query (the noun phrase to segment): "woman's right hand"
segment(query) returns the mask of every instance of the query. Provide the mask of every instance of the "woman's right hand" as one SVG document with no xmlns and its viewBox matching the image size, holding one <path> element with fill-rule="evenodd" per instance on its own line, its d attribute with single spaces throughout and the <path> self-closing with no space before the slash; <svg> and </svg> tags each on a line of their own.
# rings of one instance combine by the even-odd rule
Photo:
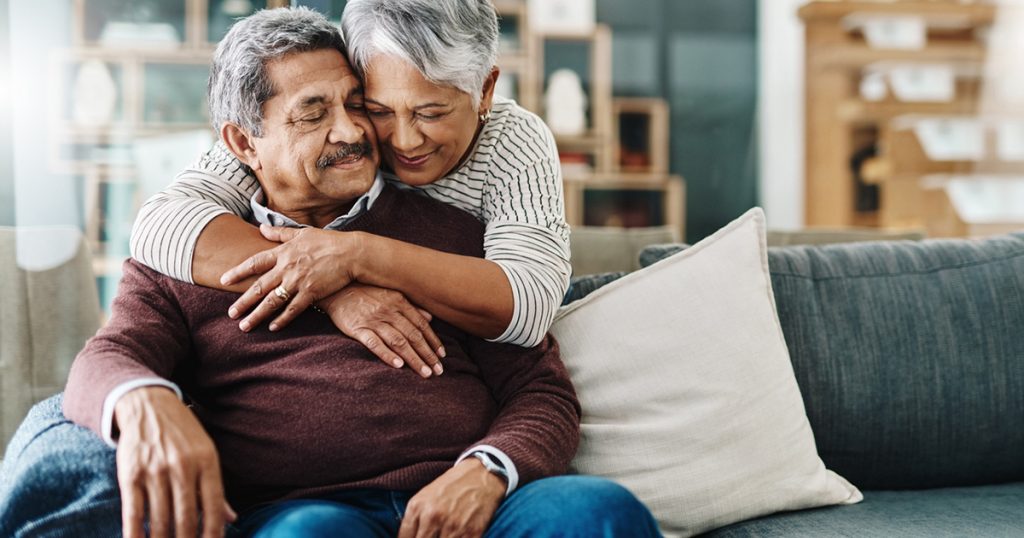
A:
<svg viewBox="0 0 1024 538">
<path fill-rule="evenodd" d="M 401 292 L 357 283 L 353 283 L 317 303 L 344 334 L 360 342 L 385 363 L 398 369 L 407 364 L 422 377 L 427 378 L 434 374 L 440 375 L 443 371 L 440 359 L 445 356 L 443 345 L 429 324 L 431 317 L 430 313 L 410 303 Z"/>
</svg>

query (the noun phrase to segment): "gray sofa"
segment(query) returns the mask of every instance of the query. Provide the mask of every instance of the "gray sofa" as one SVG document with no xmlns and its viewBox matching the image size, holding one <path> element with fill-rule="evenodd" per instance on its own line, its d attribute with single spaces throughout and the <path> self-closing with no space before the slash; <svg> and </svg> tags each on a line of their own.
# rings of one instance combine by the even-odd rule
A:
<svg viewBox="0 0 1024 538">
<path fill-rule="evenodd" d="M 866 498 L 861 504 L 781 514 L 736 524 L 710 533 L 714 537 L 781 536 L 1024 536 L 1024 232 L 980 241 L 954 240 L 902 241 L 770 248 L 769 262 L 779 315 L 820 455 L 827 465 L 862 489 Z M 575 278 L 570 299 L 576 299 L 623 274 L 617 273 Z M 648 247 L 640 255 L 643 267 L 683 248 L 678 245 Z"/>
</svg>

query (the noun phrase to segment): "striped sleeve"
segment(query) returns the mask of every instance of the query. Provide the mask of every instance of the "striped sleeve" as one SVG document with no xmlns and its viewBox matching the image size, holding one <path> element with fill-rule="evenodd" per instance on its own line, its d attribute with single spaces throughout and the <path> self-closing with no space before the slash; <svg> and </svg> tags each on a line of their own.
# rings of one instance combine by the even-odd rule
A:
<svg viewBox="0 0 1024 538">
<path fill-rule="evenodd" d="M 485 234 L 485 257 L 498 264 L 506 274 L 513 290 L 514 304 L 513 318 L 506 331 L 493 341 L 533 347 L 542 341 L 567 290 L 571 271 L 569 248 L 569 227 L 565 220 L 561 172 L 553 137 L 548 129 L 537 116 L 524 114 L 510 119 L 504 130 L 504 134 L 491 149 L 490 172 L 485 189 L 483 213 L 487 226 Z"/>
<path fill-rule="evenodd" d="M 248 167 L 239 161 L 220 141 L 214 147 L 200 158 L 197 163 L 177 176 L 172 184 L 146 201 L 140 209 L 133 228 L 130 244 L 132 257 L 154 270 L 181 281 L 192 283 L 192 261 L 198 237 L 209 222 L 221 214 L 234 214 L 247 219 L 251 213 L 250 200 L 259 183 Z"/>
</svg>

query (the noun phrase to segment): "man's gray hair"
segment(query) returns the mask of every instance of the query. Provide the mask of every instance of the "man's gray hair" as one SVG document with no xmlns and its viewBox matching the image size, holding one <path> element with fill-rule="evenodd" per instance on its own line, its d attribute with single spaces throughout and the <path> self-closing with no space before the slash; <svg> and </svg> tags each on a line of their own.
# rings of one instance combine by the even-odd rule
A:
<svg viewBox="0 0 1024 538">
<path fill-rule="evenodd" d="M 345 45 L 339 30 L 322 15 L 305 7 L 261 10 L 233 25 L 214 53 L 208 85 L 208 97 L 211 122 L 218 132 L 224 123 L 229 122 L 236 124 L 257 138 L 262 136 L 263 105 L 277 93 L 266 71 L 266 63 L 290 54 L 325 49 L 335 49 L 345 55 Z"/>
<path fill-rule="evenodd" d="M 498 52 L 498 25 L 496 12 L 490 0 L 348 0 L 342 18 L 342 27 L 350 54 L 349 60 L 359 75 L 363 76 L 373 56 L 380 54 L 398 57 L 409 62 L 430 82 L 455 88 L 469 94 L 473 99 L 474 107 L 478 106 L 484 82 L 496 64 Z"/>
</svg>

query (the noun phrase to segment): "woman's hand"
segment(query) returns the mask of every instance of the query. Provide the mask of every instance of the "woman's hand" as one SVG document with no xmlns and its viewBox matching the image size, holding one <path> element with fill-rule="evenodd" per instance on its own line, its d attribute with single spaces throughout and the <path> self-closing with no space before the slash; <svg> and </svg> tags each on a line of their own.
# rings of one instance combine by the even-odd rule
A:
<svg viewBox="0 0 1024 538">
<path fill-rule="evenodd" d="M 425 378 L 444 372 L 439 360 L 446 355 L 441 342 L 428 323 L 432 315 L 410 303 L 402 293 L 392 290 L 354 283 L 320 302 L 321 307 L 343 333 L 360 342 L 387 364 L 400 369 L 405 364 Z"/>
<path fill-rule="evenodd" d="M 284 311 L 270 323 L 270 330 L 275 331 L 284 327 L 311 305 L 337 292 L 353 281 L 353 271 L 360 245 L 360 234 L 322 230 L 313 228 L 285 228 L 260 225 L 260 231 L 266 239 L 282 243 L 278 246 L 252 256 L 223 275 L 220 282 L 225 285 L 231 285 L 252 277 L 258 278 L 229 309 L 229 315 L 233 320 L 252 310 L 239 324 L 241 330 L 248 331 L 264 322 L 285 305 Z"/>
</svg>

